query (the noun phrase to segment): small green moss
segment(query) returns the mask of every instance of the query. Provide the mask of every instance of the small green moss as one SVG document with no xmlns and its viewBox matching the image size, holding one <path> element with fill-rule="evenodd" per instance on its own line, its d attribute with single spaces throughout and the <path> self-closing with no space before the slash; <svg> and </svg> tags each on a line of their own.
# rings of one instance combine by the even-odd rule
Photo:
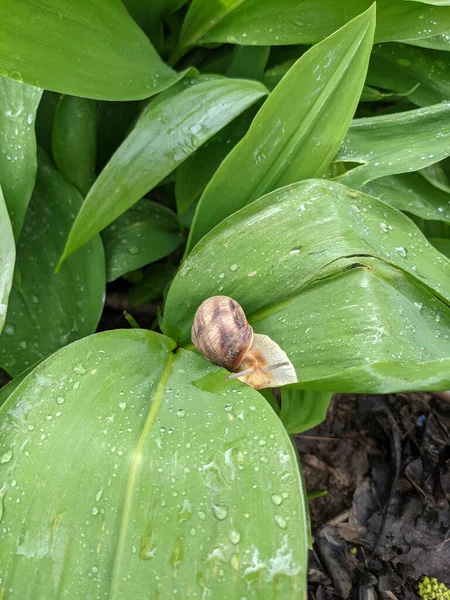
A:
<svg viewBox="0 0 450 600">
<path fill-rule="evenodd" d="M 429 578 L 426 575 L 418 585 L 418 592 L 420 597 L 424 600 L 450 600 L 450 590 L 445 584 L 441 583 L 440 584 L 436 578 Z"/>
</svg>

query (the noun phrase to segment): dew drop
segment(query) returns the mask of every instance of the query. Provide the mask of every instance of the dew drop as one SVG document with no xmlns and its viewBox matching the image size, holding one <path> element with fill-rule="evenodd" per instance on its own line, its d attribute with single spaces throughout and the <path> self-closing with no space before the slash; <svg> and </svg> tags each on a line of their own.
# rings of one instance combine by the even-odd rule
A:
<svg viewBox="0 0 450 600">
<path fill-rule="evenodd" d="M 287 527 L 287 523 L 285 519 L 279 515 L 275 515 L 275 521 L 280 528 L 282 529 L 286 529 Z"/>
<path fill-rule="evenodd" d="M 228 514 L 228 510 L 226 506 L 218 505 L 214 504 L 212 507 L 212 511 L 215 518 L 219 520 L 223 520 L 226 518 Z"/>
<path fill-rule="evenodd" d="M 236 545 L 237 544 L 240 542 L 241 537 L 240 533 L 235 530 L 232 530 L 230 533 L 229 538 L 231 543 Z"/>
<path fill-rule="evenodd" d="M 273 494 L 271 497 L 272 502 L 276 505 L 278 506 L 281 505 L 282 501 L 283 501 L 282 497 L 278 494 Z"/>
<path fill-rule="evenodd" d="M 12 456 L 12 449 L 4 454 L 3 455 L 0 459 L 0 463 L 2 464 L 6 464 L 7 463 L 11 460 Z"/>
</svg>

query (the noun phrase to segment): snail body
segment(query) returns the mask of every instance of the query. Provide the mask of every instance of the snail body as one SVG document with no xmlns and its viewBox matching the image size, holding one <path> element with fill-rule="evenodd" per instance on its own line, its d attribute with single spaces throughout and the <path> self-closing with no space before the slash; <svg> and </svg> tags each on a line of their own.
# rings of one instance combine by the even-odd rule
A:
<svg viewBox="0 0 450 600">
<path fill-rule="evenodd" d="M 298 382 L 294 367 L 281 347 L 268 336 L 254 333 L 241 306 L 233 299 L 227 296 L 213 296 L 204 301 L 198 308 L 195 316 L 191 334 L 193 344 L 210 362 L 236 373 L 228 378 L 236 378 L 256 389 L 278 386 Z"/>
</svg>

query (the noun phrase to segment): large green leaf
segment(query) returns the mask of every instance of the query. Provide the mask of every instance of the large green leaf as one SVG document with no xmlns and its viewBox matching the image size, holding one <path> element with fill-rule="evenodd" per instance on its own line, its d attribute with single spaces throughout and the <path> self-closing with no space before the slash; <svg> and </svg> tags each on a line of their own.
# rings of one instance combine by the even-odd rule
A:
<svg viewBox="0 0 450 600">
<path fill-rule="evenodd" d="M 178 93 L 172 89 L 149 104 L 132 131 L 108 163 L 91 189 L 71 229 L 62 260 L 79 248 L 139 200 L 169 174 L 201 145 L 249 106 L 266 94 L 266 88 L 257 82 L 219 78 L 200 78 L 191 82 L 180 82 Z"/>
<path fill-rule="evenodd" d="M 365 185 L 362 190 L 371 195 L 402 211 L 408 212 L 427 220 L 441 220 L 450 224 L 450 194 L 434 186 L 419 173 L 408 173 L 380 178 Z"/>
<path fill-rule="evenodd" d="M 96 103 L 92 100 L 71 96 L 65 96 L 60 102 L 55 112 L 52 136 L 52 143 L 53 157 L 58 168 L 65 178 L 85 196 L 95 179 L 96 149 Z"/>
<path fill-rule="evenodd" d="M 425 38 L 409 40 L 403 40 L 407 43 L 425 48 L 448 51 L 450 50 L 450 31 L 447 31 L 440 34 L 433 36 Z"/>
<path fill-rule="evenodd" d="M 373 0 L 276 0 L 224 0 L 213 2 L 209 0 L 193 0 L 183 26 L 179 46 L 171 62 L 176 60 L 188 49 L 197 44 L 207 44 L 214 42 L 254 45 L 314 44 L 320 41 L 350 20 L 371 6 Z M 377 0 L 377 28 L 375 36 L 376 41 L 410 40 L 432 36 L 450 30 L 450 12 L 446 7 L 426 6 L 402 0 Z"/>
<path fill-rule="evenodd" d="M 407 94 L 409 99 L 418 106 L 425 106 L 438 103 L 450 99 L 450 65 L 447 53 L 414 47 L 403 44 L 382 44 L 374 46 L 367 77 L 367 82 L 371 85 L 391 90 L 403 94 Z"/>
<path fill-rule="evenodd" d="M 42 151 L 39 155 L 38 170 L 35 187 L 17 248 L 16 275 L 17 282 L 11 291 L 6 323 L 0 339 L 0 366 L 14 377 L 31 365 L 68 343 L 94 332 L 102 310 L 105 279 L 103 248 L 99 239 L 95 239 L 67 262 L 59 274 L 55 275 L 54 268 L 62 250 L 65 238 L 78 208 L 82 202 L 82 197 L 56 170 Z"/>
<path fill-rule="evenodd" d="M 219 294 L 232 296 L 242 305 L 255 332 L 269 335 L 284 349 L 296 369 L 300 387 L 324 391 L 386 392 L 403 389 L 449 389 L 450 379 L 449 337 L 450 333 L 450 262 L 432 248 L 410 219 L 382 202 L 341 185 L 323 180 L 312 180 L 291 185 L 276 191 L 247 206 L 220 224 L 200 241 L 183 264 L 168 293 L 165 309 L 164 332 L 182 344 L 189 345 L 191 327 L 196 309 L 205 298 Z"/>
<path fill-rule="evenodd" d="M 167 15 L 172 13 L 181 7 L 188 0 L 148 0 L 144 2 L 143 0 L 123 0 L 124 4 L 131 15 L 138 24 L 144 30 L 158 50 L 162 50 L 164 41 L 163 28 L 163 18 Z"/>
<path fill-rule="evenodd" d="M 321 43 L 316 45 L 303 55 L 288 72 L 259 111 L 247 134 L 222 163 L 201 197 L 191 231 L 188 246 L 192 247 L 215 225 L 241 207 L 273 189 L 292 182 L 323 175 L 345 135 L 357 105 L 363 86 L 372 45 L 375 22 L 375 10 L 371 8 Z"/>
<path fill-rule="evenodd" d="M 0 76 L 0 182 L 10 217 L 14 234 L 17 240 L 23 224 L 27 208 L 33 189 L 36 173 L 36 140 L 34 128 L 36 113 L 41 96 L 42 90 Z"/>
<path fill-rule="evenodd" d="M 107 281 L 112 281 L 129 271 L 137 269 L 166 256 L 175 250 L 181 243 L 183 239 L 176 214 L 169 209 L 147 199 L 143 199 L 125 213 L 104 230 L 102 234 L 105 250 Z"/>
<path fill-rule="evenodd" d="M 8 300 L 12 284 L 15 260 L 15 243 L 10 219 L 1 188 L 0 186 L 0 335 L 5 322 L 8 304 Z"/>
<path fill-rule="evenodd" d="M 298 434 L 314 427 L 324 421 L 326 417 L 328 407 L 332 396 L 332 392 L 320 392 L 313 390 L 290 389 L 284 386 L 281 391 L 281 405 L 280 418 L 288 433 L 293 434 Z"/>
<path fill-rule="evenodd" d="M 340 181 L 351 187 L 359 187 L 374 179 L 388 175 L 416 171 L 437 162 L 450 155 L 450 102 L 424 108 L 382 116 L 354 120 L 343 143 L 337 154 L 336 160 L 363 163 L 340 177 Z"/>
<path fill-rule="evenodd" d="M 170 86 L 181 77 L 161 61 L 148 39 L 135 23 L 119 0 L 66 0 L 60 3 L 53 0 L 20 0 L 3 0 L 0 4 L 0 74 L 32 85 L 67 94 L 97 99 L 116 100 L 129 100 L 146 98 Z"/>
<path fill-rule="evenodd" d="M 294 447 L 278 418 L 259 393 L 241 384 L 224 381 L 224 371 L 210 365 L 202 357 L 176 347 L 174 341 L 150 331 L 136 330 L 101 333 L 68 346 L 35 368 L 0 409 L 2 428 L 0 447 L 2 476 L 3 516 L 0 536 L 1 588 L 11 600 L 61 597 L 153 599 L 206 597 L 235 600 L 245 597 L 272 598 L 302 598 L 306 595 L 307 526 L 304 492 Z"/>
</svg>

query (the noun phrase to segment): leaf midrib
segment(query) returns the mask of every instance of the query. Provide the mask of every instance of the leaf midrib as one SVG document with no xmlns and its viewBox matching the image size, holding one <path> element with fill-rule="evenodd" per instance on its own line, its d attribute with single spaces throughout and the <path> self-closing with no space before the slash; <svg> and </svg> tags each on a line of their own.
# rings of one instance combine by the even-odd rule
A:
<svg viewBox="0 0 450 600">
<path fill-rule="evenodd" d="M 114 575 L 111 583 L 110 592 L 108 597 L 112 599 L 118 597 L 119 585 L 121 578 L 121 565 L 125 550 L 125 545 L 132 507 L 133 500 L 136 488 L 136 482 L 142 462 L 144 445 L 151 432 L 157 417 L 164 393 L 166 384 L 170 374 L 172 366 L 176 356 L 173 352 L 170 352 L 162 372 L 161 377 L 156 389 L 153 400 L 135 449 L 130 458 L 129 465 L 129 470 L 121 520 L 119 539 L 116 549 L 113 570 Z"/>
</svg>

